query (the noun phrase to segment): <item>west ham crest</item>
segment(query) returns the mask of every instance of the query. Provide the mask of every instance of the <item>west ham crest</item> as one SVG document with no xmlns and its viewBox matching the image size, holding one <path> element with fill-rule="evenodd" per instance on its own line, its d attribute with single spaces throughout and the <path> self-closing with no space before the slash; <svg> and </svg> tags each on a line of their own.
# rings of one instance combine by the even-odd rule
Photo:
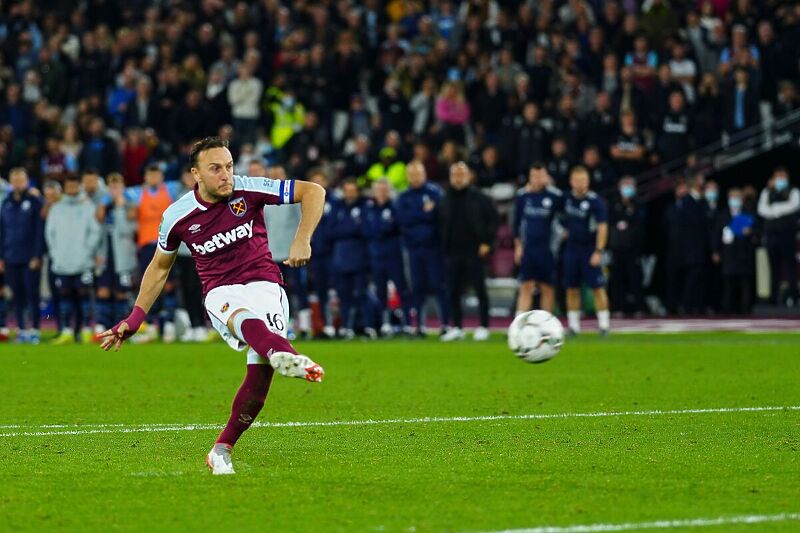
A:
<svg viewBox="0 0 800 533">
<path fill-rule="evenodd" d="M 229 208 L 234 215 L 238 217 L 244 216 L 247 210 L 247 205 L 243 197 L 239 197 L 229 201 L 228 204 Z"/>
</svg>

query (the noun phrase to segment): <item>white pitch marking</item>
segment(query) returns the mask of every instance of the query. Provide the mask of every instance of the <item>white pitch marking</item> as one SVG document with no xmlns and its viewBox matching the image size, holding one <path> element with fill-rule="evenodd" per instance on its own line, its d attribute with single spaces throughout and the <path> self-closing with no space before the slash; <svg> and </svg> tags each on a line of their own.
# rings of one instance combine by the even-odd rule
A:
<svg viewBox="0 0 800 533">
<path fill-rule="evenodd" d="M 746 515 L 726 517 L 673 520 L 662 520 L 650 522 L 607 524 L 595 524 L 564 526 L 545 526 L 529 528 L 504 530 L 492 533 L 595 533 L 653 529 L 664 529 L 702 527 L 741 524 L 754 524 L 774 522 L 800 521 L 800 513 L 783 513 L 771 515 Z"/>
<path fill-rule="evenodd" d="M 492 415 L 469 417 L 427 417 L 402 419 L 331 421 L 255 422 L 251 427 L 267 428 L 361 426 L 431 423 L 468 422 L 517 420 L 541 420 L 583 418 L 597 418 L 639 416 L 663 416 L 701 414 L 800 411 L 800 406 L 764 406 L 760 407 L 742 407 L 666 410 L 632 411 L 617 411 L 581 413 L 531 414 L 523 415 Z M 72 435 L 104 434 L 111 433 L 141 433 L 175 431 L 193 431 L 219 429 L 223 426 L 217 424 L 199 423 L 186 425 L 176 424 L 139 424 L 55 425 L 33 426 L 0 426 L 2 428 L 24 429 L 29 428 L 39 431 L 23 431 L 0 433 L 0 438 L 27 436 Z M 40 431 L 56 427 L 57 431 Z"/>
</svg>

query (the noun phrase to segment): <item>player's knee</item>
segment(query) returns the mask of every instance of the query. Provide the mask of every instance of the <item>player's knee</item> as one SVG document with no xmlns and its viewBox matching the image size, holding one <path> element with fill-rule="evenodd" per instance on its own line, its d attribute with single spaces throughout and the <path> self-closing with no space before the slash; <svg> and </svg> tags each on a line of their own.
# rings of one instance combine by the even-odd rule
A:
<svg viewBox="0 0 800 533">
<path fill-rule="evenodd" d="M 253 312 L 243 308 L 233 311 L 228 319 L 227 324 L 229 330 L 234 333 L 235 336 L 244 342 L 244 337 L 241 330 L 242 324 L 245 320 L 254 319 L 258 320 L 258 316 Z"/>
</svg>

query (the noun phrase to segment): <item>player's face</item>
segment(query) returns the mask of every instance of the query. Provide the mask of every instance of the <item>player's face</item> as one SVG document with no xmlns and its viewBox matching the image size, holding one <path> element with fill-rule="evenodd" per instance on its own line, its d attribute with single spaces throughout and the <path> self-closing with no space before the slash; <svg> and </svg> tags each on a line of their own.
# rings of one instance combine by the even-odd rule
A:
<svg viewBox="0 0 800 533">
<path fill-rule="evenodd" d="M 450 171 L 450 183 L 452 187 L 459 190 L 465 188 L 469 185 L 470 177 L 469 173 L 469 169 L 462 165 L 455 165 Z"/>
<path fill-rule="evenodd" d="M 227 199 L 233 192 L 233 159 L 230 152 L 227 148 L 221 147 L 219 148 L 213 148 L 199 153 L 196 167 L 192 167 L 192 172 L 199 185 L 210 198 Z"/>
<path fill-rule="evenodd" d="M 13 172 L 9 177 L 9 181 L 12 188 L 13 192 L 19 194 L 25 191 L 28 187 L 28 178 L 26 173 L 22 172 Z"/>
<path fill-rule="evenodd" d="M 353 183 L 346 183 L 343 188 L 343 195 L 345 200 L 349 203 L 355 202 L 359 196 L 359 191 L 357 185 Z"/>
<path fill-rule="evenodd" d="M 585 194 L 589 189 L 589 178 L 588 173 L 584 172 L 573 172 L 570 177 L 570 185 L 572 189 L 576 194 L 581 195 Z"/>
<path fill-rule="evenodd" d="M 388 183 L 381 181 L 374 183 L 373 192 L 374 198 L 377 202 L 381 204 L 386 203 L 389 199 L 389 187 Z"/>
<path fill-rule="evenodd" d="M 538 169 L 530 169 L 529 176 L 529 183 L 533 189 L 533 190 L 538 191 L 545 188 L 549 183 L 549 176 L 547 172 L 544 168 Z"/>
<path fill-rule="evenodd" d="M 407 176 L 409 184 L 411 188 L 419 188 L 425 183 L 426 179 L 425 169 L 423 165 L 419 163 L 411 163 L 407 168 Z"/>
</svg>

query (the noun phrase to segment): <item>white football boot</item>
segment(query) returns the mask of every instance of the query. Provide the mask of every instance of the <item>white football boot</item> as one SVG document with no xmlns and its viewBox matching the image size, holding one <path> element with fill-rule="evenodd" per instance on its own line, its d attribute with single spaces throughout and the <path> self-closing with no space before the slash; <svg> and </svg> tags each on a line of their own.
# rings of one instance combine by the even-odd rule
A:
<svg viewBox="0 0 800 533">
<path fill-rule="evenodd" d="M 206 460 L 207 465 L 214 475 L 222 475 L 235 474 L 231 458 L 231 454 L 232 448 L 228 445 L 219 443 L 214 445 L 214 446 L 208 454 Z"/>
<path fill-rule="evenodd" d="M 473 335 L 473 340 L 478 342 L 487 341 L 490 336 L 490 332 L 488 328 L 483 327 L 479 327 L 474 330 Z"/>
<path fill-rule="evenodd" d="M 442 342 L 450 342 L 464 339 L 465 335 L 464 331 L 460 328 L 455 327 L 451 327 L 439 337 Z"/>
<path fill-rule="evenodd" d="M 270 355 L 269 361 L 272 367 L 279 373 L 284 376 L 302 378 L 312 382 L 322 382 L 324 375 L 324 371 L 322 367 L 314 362 L 307 356 L 300 354 L 293 354 L 289 352 L 275 352 Z"/>
</svg>

